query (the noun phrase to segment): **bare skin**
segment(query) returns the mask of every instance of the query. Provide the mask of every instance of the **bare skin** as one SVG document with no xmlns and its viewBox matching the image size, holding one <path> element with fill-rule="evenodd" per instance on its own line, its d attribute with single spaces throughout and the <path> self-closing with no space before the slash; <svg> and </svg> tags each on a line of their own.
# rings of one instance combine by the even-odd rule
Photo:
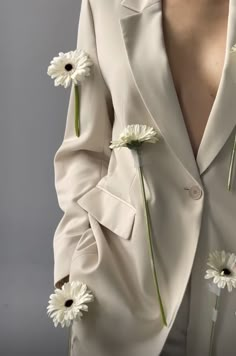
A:
<svg viewBox="0 0 236 356">
<path fill-rule="evenodd" d="M 67 276 L 57 282 L 55 286 L 57 286 L 55 287 L 61 289 L 64 283 L 68 282 L 69 280 L 69 275 L 67 275 Z"/>
<path fill-rule="evenodd" d="M 196 158 L 198 150 L 216 95 L 220 81 L 225 57 L 227 30 L 229 0 L 163 0 L 163 27 L 166 50 L 173 79 L 180 105 L 195 157 Z"/>
</svg>

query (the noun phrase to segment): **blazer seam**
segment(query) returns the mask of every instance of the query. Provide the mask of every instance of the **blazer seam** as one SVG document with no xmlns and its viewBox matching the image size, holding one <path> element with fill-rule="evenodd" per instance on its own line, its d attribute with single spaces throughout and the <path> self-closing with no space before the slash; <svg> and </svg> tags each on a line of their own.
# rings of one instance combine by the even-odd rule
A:
<svg viewBox="0 0 236 356">
<path fill-rule="evenodd" d="M 88 0 L 88 3 L 92 19 L 93 30 L 95 46 L 96 56 L 97 64 L 97 68 L 99 72 L 100 78 L 102 79 L 102 83 L 113 106 L 112 100 L 112 97 L 109 89 L 107 85 L 103 75 L 101 71 L 98 55 L 97 45 L 95 28 L 94 19 L 92 8 L 90 1 L 91 0 Z M 103 137 L 102 152 L 104 156 L 106 156 L 105 149 L 105 125 L 103 122 Z M 107 101 L 106 97 L 106 93 L 104 98 L 106 106 L 106 112 L 108 116 L 111 125 L 111 121 L 109 115 L 109 110 Z M 100 179 L 98 180 L 101 180 L 103 176 L 102 171 L 103 171 L 102 168 L 103 167 L 102 162 L 106 160 L 102 159 L 100 161 Z"/>
<path fill-rule="evenodd" d="M 98 69 L 104 85 L 107 93 L 113 105 L 111 90 L 110 92 L 110 90 L 108 85 L 101 70 L 101 69 L 98 56 L 98 50 L 96 37 L 96 33 L 94 17 L 92 9 L 92 4 L 91 6 L 90 0 L 88 0 L 88 2 L 92 19 L 93 26 L 93 30 L 95 42 L 96 54 L 98 66 Z"/>
</svg>

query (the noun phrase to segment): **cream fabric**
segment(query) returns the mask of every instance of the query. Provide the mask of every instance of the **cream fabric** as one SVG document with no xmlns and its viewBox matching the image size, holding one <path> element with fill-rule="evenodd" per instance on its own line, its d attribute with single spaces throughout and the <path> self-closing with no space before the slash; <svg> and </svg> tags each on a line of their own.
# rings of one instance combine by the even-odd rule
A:
<svg viewBox="0 0 236 356">
<path fill-rule="evenodd" d="M 186 325 L 185 293 L 188 283 L 191 288 L 191 296 L 188 300 L 189 309 L 186 332 L 186 356 L 207 356 L 214 296 L 208 292 L 204 275 L 209 251 L 220 249 L 236 253 L 236 170 L 232 191 L 226 191 L 230 156 L 234 140 L 236 117 L 236 64 L 228 52 L 236 40 L 236 0 L 230 0 L 230 5 L 225 62 L 218 92 L 195 160 L 173 83 L 164 45 L 161 21 L 162 17 L 162 4 L 160 0 L 82 0 L 77 47 L 86 50 L 95 64 L 91 74 L 82 85 L 80 110 L 81 136 L 76 138 L 74 131 L 74 96 L 71 92 L 64 138 L 54 157 L 55 183 L 59 204 L 64 213 L 56 229 L 54 239 L 54 284 L 66 275 L 70 275 L 70 280 L 82 280 L 92 290 L 96 298 L 82 320 L 73 324 L 71 356 L 158 356 L 166 345 L 166 356 L 174 355 L 171 345 L 171 335 L 178 335 L 177 313 L 182 310 L 183 325 Z M 161 292 L 167 317 L 168 327 L 163 326 L 153 283 L 147 246 L 143 205 L 138 173 L 131 151 L 127 148 L 110 150 L 109 146 L 111 139 L 117 139 L 127 124 L 146 124 L 158 129 L 162 138 L 157 144 L 143 144 L 143 164 L 147 196 L 151 214 L 156 261 Z M 234 356 L 236 347 L 235 331 L 236 327 L 236 295 L 227 293 L 223 294 L 216 333 L 216 347 L 214 356 Z"/>
</svg>

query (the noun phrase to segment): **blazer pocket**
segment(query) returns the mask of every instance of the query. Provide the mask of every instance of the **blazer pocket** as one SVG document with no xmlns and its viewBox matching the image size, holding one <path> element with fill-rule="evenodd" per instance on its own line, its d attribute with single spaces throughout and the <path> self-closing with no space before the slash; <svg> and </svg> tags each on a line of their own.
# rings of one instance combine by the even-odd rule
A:
<svg viewBox="0 0 236 356">
<path fill-rule="evenodd" d="M 96 241 L 94 237 L 93 232 L 91 227 L 87 227 L 89 228 L 85 230 L 79 239 L 75 249 L 77 254 L 80 253 L 80 254 L 97 253 L 97 246 Z"/>
<path fill-rule="evenodd" d="M 103 188 L 104 187 L 95 186 L 84 195 L 77 200 L 77 203 L 86 211 L 97 220 L 100 224 L 105 226 L 117 235 L 125 239 L 129 239 L 131 235 L 132 230 L 136 212 L 136 208 L 131 205 L 117 196 Z"/>
</svg>

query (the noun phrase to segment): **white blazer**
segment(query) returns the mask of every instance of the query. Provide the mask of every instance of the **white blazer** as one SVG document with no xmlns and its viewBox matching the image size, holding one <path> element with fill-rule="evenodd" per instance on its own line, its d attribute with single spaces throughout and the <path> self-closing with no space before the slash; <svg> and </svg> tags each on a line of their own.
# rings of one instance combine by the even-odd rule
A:
<svg viewBox="0 0 236 356">
<path fill-rule="evenodd" d="M 209 292 L 204 277 L 209 252 L 218 249 L 236 253 L 236 169 L 233 175 L 232 191 L 227 190 L 229 162 L 234 140 L 236 119 L 236 61 L 231 58 L 230 49 L 236 42 L 236 0 L 230 0 L 225 61 L 218 91 L 195 159 L 173 82 L 163 40 L 162 15 L 162 0 L 82 0 L 77 47 L 87 51 L 94 63 L 91 74 L 83 83 L 80 89 L 80 108 L 81 136 L 77 137 L 74 131 L 74 93 L 71 89 L 64 139 L 54 158 L 55 184 L 59 205 L 64 214 L 56 229 L 54 239 L 54 284 L 69 274 L 71 280 L 80 280 L 86 283 L 95 296 L 95 301 L 89 304 L 89 309 L 81 321 L 73 322 L 71 356 L 155 356 L 159 355 L 175 320 L 191 275 L 191 301 L 189 315 L 186 356 L 208 356 L 213 299 L 213 294 Z M 145 186 L 151 217 L 159 283 L 169 326 L 163 326 L 160 310 L 153 282 L 147 245 L 143 203 L 138 172 L 131 149 L 124 147 L 119 150 L 109 148 L 110 140 L 116 140 L 128 124 L 146 124 L 160 131 L 161 139 L 157 144 L 144 144 L 142 152 Z M 218 322 L 215 356 L 235 356 L 236 344 L 236 293 L 224 292 Z"/>
</svg>

